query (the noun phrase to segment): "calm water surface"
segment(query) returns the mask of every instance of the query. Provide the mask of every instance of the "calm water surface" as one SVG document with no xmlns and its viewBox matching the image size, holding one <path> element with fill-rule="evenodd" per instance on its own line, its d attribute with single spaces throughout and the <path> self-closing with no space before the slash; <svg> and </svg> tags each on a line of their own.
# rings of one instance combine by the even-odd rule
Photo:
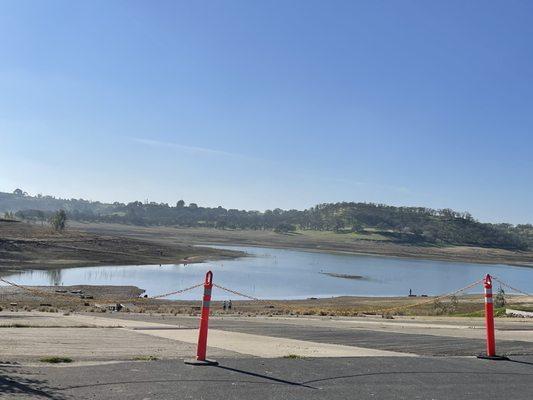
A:
<svg viewBox="0 0 533 400">
<path fill-rule="evenodd" d="M 483 277 L 488 272 L 525 291 L 533 292 L 533 268 L 517 267 L 502 265 L 488 265 L 368 256 L 321 253 L 293 250 L 235 246 L 212 246 L 243 251 L 251 256 L 232 260 L 216 261 L 203 264 L 92 267 L 61 269 L 48 271 L 35 270 L 17 273 L 5 278 L 24 285 L 67 285 L 82 284 L 105 285 L 134 285 L 146 290 L 147 295 L 155 295 L 194 285 L 202 281 L 208 268 L 214 272 L 214 283 L 261 298 L 286 299 L 348 295 L 365 296 L 385 296 L 406 295 L 411 288 L 415 294 L 435 295 L 455 290 Z M 344 279 L 325 275 L 319 272 L 337 273 L 364 276 L 361 280 Z M 203 290 L 199 288 L 175 298 L 186 299 L 199 299 Z M 214 296 L 218 299 L 237 298 L 214 288 Z M 482 291 L 480 286 L 474 293 Z"/>
</svg>

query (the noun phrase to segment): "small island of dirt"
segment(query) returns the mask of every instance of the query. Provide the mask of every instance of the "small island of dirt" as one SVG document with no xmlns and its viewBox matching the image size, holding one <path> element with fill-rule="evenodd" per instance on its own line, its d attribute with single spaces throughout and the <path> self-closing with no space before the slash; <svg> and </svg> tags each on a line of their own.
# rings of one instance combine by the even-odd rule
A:
<svg viewBox="0 0 533 400">
<path fill-rule="evenodd" d="M 333 277 L 347 279 L 359 280 L 366 279 L 362 276 L 356 275 L 344 274 L 328 272 L 320 272 L 320 274 L 327 275 Z"/>
</svg>

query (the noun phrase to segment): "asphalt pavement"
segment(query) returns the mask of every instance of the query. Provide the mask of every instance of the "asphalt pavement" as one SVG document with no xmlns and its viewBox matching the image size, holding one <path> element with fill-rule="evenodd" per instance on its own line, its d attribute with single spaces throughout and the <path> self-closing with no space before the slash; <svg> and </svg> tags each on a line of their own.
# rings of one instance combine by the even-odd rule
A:
<svg viewBox="0 0 533 400">
<path fill-rule="evenodd" d="M 499 399 L 528 400 L 533 398 L 533 357 L 517 357 L 512 361 L 492 361 L 460 357 L 359 357 L 355 358 L 278 359 L 243 358 L 221 359 L 218 367 L 202 367 L 185 365 L 182 360 L 172 360 L 145 362 L 124 362 L 90 366 L 53 367 L 1 366 L 0 391 L 4 399 L 114 399 L 118 400 L 231 399 L 336 399 L 436 399 Z"/>
<path fill-rule="evenodd" d="M 448 324 L 439 320 L 417 320 L 332 319 L 216 317 L 211 320 L 211 346 L 207 356 L 216 357 L 221 365 L 204 367 L 186 365 L 183 360 L 194 355 L 198 318 L 178 316 L 120 315 L 56 315 L 46 317 L 42 314 L 17 313 L 17 318 L 10 314 L 4 316 L 7 324 L 14 320 L 26 327 L 5 327 L 1 329 L 3 346 L 0 355 L 0 399 L 105 399 L 144 400 L 189 399 L 283 399 L 438 399 L 533 399 L 533 352 L 532 327 L 530 322 L 505 320 L 499 323 L 502 329 L 497 331 L 498 352 L 510 355 L 510 361 L 493 361 L 473 357 L 484 350 L 483 329 L 476 320 Z M 302 348 L 303 343 L 320 350 L 307 357 L 299 357 L 307 352 L 265 356 L 259 355 L 279 344 L 291 345 L 287 349 Z M 38 352 L 72 357 L 74 363 L 54 366 L 39 362 Z M 156 355 L 159 361 L 132 361 L 133 356 Z M 331 356 L 331 345 L 354 351 Z M 237 351 L 230 348 L 234 341 L 241 343 Z M 387 351 L 398 352 L 393 356 L 380 356 Z M 365 350 L 356 358 L 357 348 Z"/>
</svg>

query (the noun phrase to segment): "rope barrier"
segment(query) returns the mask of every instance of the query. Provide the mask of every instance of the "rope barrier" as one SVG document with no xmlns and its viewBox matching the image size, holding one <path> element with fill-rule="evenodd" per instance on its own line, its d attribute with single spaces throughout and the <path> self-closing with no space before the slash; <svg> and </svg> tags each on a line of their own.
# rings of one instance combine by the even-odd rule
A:
<svg viewBox="0 0 533 400">
<path fill-rule="evenodd" d="M 402 305 L 384 309 L 373 310 L 372 312 L 377 313 L 386 314 L 397 311 L 405 309 L 413 308 L 419 306 L 431 303 L 449 297 L 456 295 L 480 284 L 483 283 L 483 279 L 480 279 L 466 286 L 454 291 L 440 296 L 434 297 L 412 304 Z M 214 286 L 225 291 L 248 299 L 256 301 L 264 301 L 260 299 L 234 290 L 232 290 L 217 284 L 213 283 L 213 287 Z"/>
<path fill-rule="evenodd" d="M 388 308 L 375 309 L 367 312 L 387 314 L 424 305 L 449 297 L 459 294 L 483 282 L 483 278 L 452 292 L 415 303 L 396 306 Z M 29 292 L 40 297 L 53 297 L 71 301 L 88 303 L 86 299 L 75 297 L 70 294 L 53 292 L 48 291 L 26 286 L 20 285 L 0 277 L 0 281 L 12 286 Z M 130 300 L 139 301 L 164 298 L 172 295 L 176 295 L 201 287 L 205 283 L 200 283 L 195 285 L 182 289 L 153 296 L 149 297 L 131 297 L 122 299 L 107 297 L 100 297 L 93 299 L 92 304 L 96 301 L 100 302 L 104 301 L 115 302 Z M 250 300 L 257 301 L 265 301 L 256 297 L 213 283 L 213 285 L 219 289 Z M 502 285 L 514 291 L 528 296 L 532 296 L 531 294 L 511 286 L 496 277 L 492 277 Z"/>
<path fill-rule="evenodd" d="M 157 299 L 170 296 L 171 295 L 178 294 L 200 287 L 204 285 L 204 283 L 200 283 L 187 288 L 171 292 L 155 296 L 149 297 L 151 299 Z"/>
<path fill-rule="evenodd" d="M 528 296 L 533 296 L 532 294 L 526 292 L 519 289 L 515 288 L 508 284 L 498 278 L 493 276 L 492 279 L 498 282 L 502 285 L 518 293 Z"/>
<path fill-rule="evenodd" d="M 213 286 L 233 294 L 256 301 L 260 301 L 260 299 L 255 297 L 244 294 L 240 292 L 229 289 L 214 283 L 213 282 Z"/>
<path fill-rule="evenodd" d="M 416 307 L 422 305 L 431 303 L 436 301 L 442 299 L 453 296 L 457 294 L 465 291 L 483 282 L 483 278 L 479 280 L 474 282 L 464 287 L 453 292 L 448 293 L 440 296 L 430 298 L 430 299 L 419 302 L 414 304 L 402 305 L 386 309 L 379 309 L 376 311 L 381 311 L 382 314 L 388 314 L 395 311 Z"/>
<path fill-rule="evenodd" d="M 31 293 L 39 297 L 44 297 L 59 298 L 62 300 L 68 300 L 80 303 L 88 303 L 87 299 L 76 297 L 70 294 L 53 292 L 32 287 L 20 285 L 0 277 L 0 281 L 12 286 Z M 146 298 L 140 297 L 119 298 L 117 297 L 100 297 L 93 299 L 92 303 L 95 303 L 95 299 L 97 302 L 116 302 L 128 300 L 142 301 L 152 299 L 158 299 L 170 296 L 176 294 L 180 294 L 196 288 L 200 287 L 204 284 L 202 283 L 186 288 Z"/>
</svg>

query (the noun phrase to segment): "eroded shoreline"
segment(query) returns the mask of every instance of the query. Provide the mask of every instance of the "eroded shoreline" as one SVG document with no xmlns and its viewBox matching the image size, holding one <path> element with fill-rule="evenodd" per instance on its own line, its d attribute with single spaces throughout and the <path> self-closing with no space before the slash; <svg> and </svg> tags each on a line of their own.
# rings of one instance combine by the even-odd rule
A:
<svg viewBox="0 0 533 400">
<path fill-rule="evenodd" d="M 479 264 L 503 264 L 522 267 L 533 267 L 533 252 L 515 251 L 501 249 L 458 246 L 441 247 L 401 244 L 393 242 L 365 240 L 353 240 L 346 236 L 319 232 L 306 232 L 294 234 L 281 234 L 270 231 L 240 230 L 221 230 L 204 228 L 143 227 L 117 224 L 97 223 L 72 223 L 80 231 L 116 236 L 122 236 L 154 241 L 161 243 L 186 243 L 192 245 L 211 245 L 265 247 L 327 253 L 363 255 L 384 257 L 422 259 L 440 261 L 461 262 Z"/>
<path fill-rule="evenodd" d="M 198 263 L 214 259 L 230 259 L 245 255 L 242 253 L 234 251 L 194 246 L 184 243 L 172 243 L 147 239 L 87 232 L 81 231 L 71 227 L 62 232 L 55 232 L 48 227 L 44 226 L 22 223 L 0 223 L 0 273 L 24 270 L 43 270 L 95 266 L 141 265 L 160 264 L 177 264 Z"/>
</svg>

